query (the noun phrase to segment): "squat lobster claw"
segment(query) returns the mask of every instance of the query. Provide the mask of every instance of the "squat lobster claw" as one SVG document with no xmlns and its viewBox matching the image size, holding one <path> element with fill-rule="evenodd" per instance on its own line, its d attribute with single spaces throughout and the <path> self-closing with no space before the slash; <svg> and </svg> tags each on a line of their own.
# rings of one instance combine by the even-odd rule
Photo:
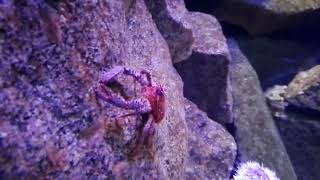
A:
<svg viewBox="0 0 320 180">
<path fill-rule="evenodd" d="M 97 95 L 102 99 L 114 105 L 125 109 L 132 110 L 139 114 L 151 114 L 153 118 L 149 118 L 147 122 L 144 127 L 143 132 L 144 136 L 148 136 L 154 134 L 155 129 L 154 127 L 154 123 L 160 123 L 164 117 L 165 113 L 165 94 L 162 86 L 157 85 L 152 83 L 151 76 L 149 72 L 144 70 L 140 71 L 139 73 L 131 69 L 121 66 L 117 66 L 108 71 L 101 74 L 99 83 L 98 87 L 96 91 Z M 129 100 L 126 100 L 121 96 L 113 92 L 108 88 L 107 83 L 115 79 L 116 75 L 117 76 L 121 74 L 132 76 L 142 87 L 141 98 Z"/>
</svg>

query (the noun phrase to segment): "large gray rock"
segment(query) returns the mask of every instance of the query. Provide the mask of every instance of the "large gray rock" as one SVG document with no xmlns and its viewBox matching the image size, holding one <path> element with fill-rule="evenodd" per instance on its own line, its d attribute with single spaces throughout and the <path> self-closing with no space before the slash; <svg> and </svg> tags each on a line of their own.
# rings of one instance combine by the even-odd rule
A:
<svg viewBox="0 0 320 180">
<path fill-rule="evenodd" d="M 233 138 L 224 128 L 224 127 L 208 118 L 206 114 L 197 108 L 197 106 L 190 101 L 186 99 L 185 104 L 186 115 L 187 125 L 189 129 L 188 138 L 188 149 L 189 155 L 186 172 L 187 174 L 186 179 L 222 179 L 224 180 L 229 179 L 231 170 L 232 170 L 236 154 L 237 147 L 235 142 Z"/>
<path fill-rule="evenodd" d="M 220 25 L 214 17 L 200 13 L 190 13 L 187 19 L 190 24 L 193 28 L 193 34 L 195 38 L 193 46 L 192 55 L 186 60 L 174 65 L 184 81 L 184 95 L 197 104 L 199 108 L 208 113 L 209 117 L 223 124 L 232 122 L 231 112 L 232 104 L 231 91 L 229 85 L 229 52 L 227 48 L 226 41 L 221 29 Z"/>
<path fill-rule="evenodd" d="M 270 112 L 268 108 L 256 73 L 240 50 L 235 41 L 231 40 L 228 42 L 229 48 L 232 58 L 230 66 L 230 73 L 232 89 L 232 93 L 234 102 L 233 108 L 233 112 L 235 131 L 235 137 L 238 147 L 239 158 L 240 162 L 255 161 L 261 163 L 275 171 L 280 179 L 288 179 L 292 180 L 297 179 L 292 165 L 282 141 L 279 135 Z"/>
<path fill-rule="evenodd" d="M 148 6 L 159 29 L 171 48 L 175 49 L 174 52 L 184 52 L 183 59 L 176 59 L 176 53 L 171 54 L 177 70 L 181 76 L 184 82 L 184 95 L 189 99 L 198 105 L 200 109 L 208 113 L 209 117 L 221 123 L 230 123 L 232 120 L 231 115 L 232 101 L 229 87 L 228 66 L 230 57 L 225 38 L 222 32 L 219 22 L 212 16 L 206 14 L 195 12 L 188 12 L 185 8 L 183 0 L 173 1 L 169 0 L 153 1 L 147 1 Z M 175 28 L 178 24 L 180 28 Z M 178 40 L 183 38 L 184 41 Z"/>
</svg>

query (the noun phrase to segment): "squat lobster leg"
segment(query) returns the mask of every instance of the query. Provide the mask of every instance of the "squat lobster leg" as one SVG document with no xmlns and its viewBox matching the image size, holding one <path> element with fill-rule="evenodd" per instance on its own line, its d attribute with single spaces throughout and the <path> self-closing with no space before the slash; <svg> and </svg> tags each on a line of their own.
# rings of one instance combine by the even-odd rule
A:
<svg viewBox="0 0 320 180">
<path fill-rule="evenodd" d="M 151 84 L 151 76 L 149 72 L 144 70 L 143 70 L 139 73 L 131 69 L 119 66 L 117 66 L 108 71 L 109 72 L 104 72 L 102 73 L 100 78 L 100 82 L 105 83 L 107 83 L 112 80 L 117 76 L 122 73 L 122 74 L 126 75 L 131 76 L 143 86 L 150 86 Z M 142 74 L 145 74 L 147 78 L 147 82 L 143 77 Z"/>
<path fill-rule="evenodd" d="M 122 73 L 123 73 L 124 68 L 120 66 L 116 66 L 118 67 L 115 67 L 108 71 L 103 71 L 100 75 L 99 80 L 100 78 L 99 82 L 102 83 L 107 83 L 112 80 L 118 75 Z"/>
<path fill-rule="evenodd" d="M 102 85 L 101 84 L 98 88 L 98 89 L 96 92 L 99 97 L 112 104 L 116 106 L 121 107 L 125 109 L 134 110 L 138 113 L 147 113 L 151 112 L 151 106 L 149 102 L 146 98 L 142 98 L 130 100 L 126 100 L 122 97 L 119 95 L 114 93 L 106 87 Z"/>
</svg>

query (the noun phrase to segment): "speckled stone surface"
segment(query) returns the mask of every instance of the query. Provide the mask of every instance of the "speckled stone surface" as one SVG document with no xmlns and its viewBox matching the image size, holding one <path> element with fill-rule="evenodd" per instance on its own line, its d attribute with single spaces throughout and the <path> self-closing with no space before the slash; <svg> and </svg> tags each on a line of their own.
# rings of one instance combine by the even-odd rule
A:
<svg viewBox="0 0 320 180">
<path fill-rule="evenodd" d="M 8 1 L 0 6 L 0 47 L 1 51 L 0 60 L 0 179 L 7 179 L 81 179 L 185 179 L 189 157 L 188 128 L 185 115 L 185 104 L 183 94 L 183 82 L 173 67 L 168 45 L 159 32 L 143 0 L 121 2 L 116 0 L 102 1 L 77 0 L 72 2 L 54 1 L 27 0 L 16 2 Z M 143 122 L 140 115 L 118 118 L 129 111 L 111 105 L 98 99 L 94 92 L 101 70 L 107 70 L 117 65 L 124 65 L 137 70 L 145 69 L 151 72 L 153 81 L 163 86 L 166 94 L 166 115 L 162 122 L 157 125 L 155 134 L 148 145 L 139 143 Z M 127 97 L 139 96 L 138 85 L 129 78 L 119 78 L 120 88 Z M 222 168 L 216 176 L 227 177 L 229 172 Z M 221 163 L 219 159 L 225 156 L 218 153 L 214 163 Z M 228 147 L 222 147 L 217 152 L 235 147 L 231 142 Z M 225 167 L 233 166 L 233 161 L 224 162 Z M 226 132 L 220 136 L 231 137 Z M 120 122 L 121 128 L 116 122 Z M 232 153 L 228 158 L 232 159 Z M 204 173 L 207 169 L 203 168 Z"/>
<path fill-rule="evenodd" d="M 185 103 L 186 117 L 188 127 L 190 131 L 188 134 L 188 149 L 189 155 L 186 172 L 187 174 L 187 179 L 217 179 L 228 180 L 231 171 L 233 167 L 233 163 L 235 159 L 237 147 L 235 142 L 233 138 L 224 128 L 224 127 L 210 119 L 205 113 L 198 109 L 196 105 L 189 100 L 185 99 Z"/>
</svg>

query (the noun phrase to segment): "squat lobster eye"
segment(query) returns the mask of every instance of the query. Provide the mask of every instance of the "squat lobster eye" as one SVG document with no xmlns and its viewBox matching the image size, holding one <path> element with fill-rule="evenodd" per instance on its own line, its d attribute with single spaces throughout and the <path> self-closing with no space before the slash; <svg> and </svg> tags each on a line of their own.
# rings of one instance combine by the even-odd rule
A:
<svg viewBox="0 0 320 180">
<path fill-rule="evenodd" d="M 164 96 L 164 92 L 162 88 L 163 87 L 160 87 L 156 89 L 156 95 L 160 96 Z"/>
</svg>

